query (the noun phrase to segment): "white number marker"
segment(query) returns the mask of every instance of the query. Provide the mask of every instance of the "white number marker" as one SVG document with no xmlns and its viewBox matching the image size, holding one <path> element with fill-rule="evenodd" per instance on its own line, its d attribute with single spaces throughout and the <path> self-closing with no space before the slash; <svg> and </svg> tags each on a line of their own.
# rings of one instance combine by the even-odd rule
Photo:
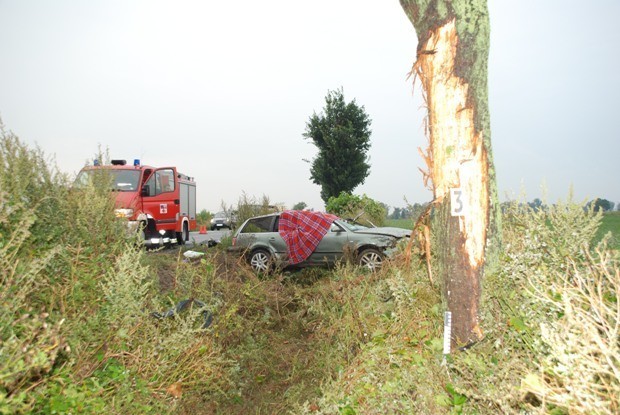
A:
<svg viewBox="0 0 620 415">
<path fill-rule="evenodd" d="M 468 214 L 469 205 L 467 196 L 465 192 L 460 188 L 454 188 L 450 190 L 451 214 L 451 216 L 464 216 Z"/>
</svg>

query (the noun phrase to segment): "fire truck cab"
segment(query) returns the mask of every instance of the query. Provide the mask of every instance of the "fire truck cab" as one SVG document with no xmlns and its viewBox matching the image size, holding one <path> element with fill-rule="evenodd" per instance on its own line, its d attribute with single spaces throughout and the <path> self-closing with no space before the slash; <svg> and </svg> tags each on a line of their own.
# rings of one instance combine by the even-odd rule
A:
<svg viewBox="0 0 620 415">
<path fill-rule="evenodd" d="M 120 218 L 126 218 L 130 229 L 141 232 L 147 245 L 168 245 L 175 241 L 179 244 L 183 244 L 189 240 L 189 232 L 196 229 L 196 183 L 192 178 L 178 172 L 176 167 L 155 167 L 141 165 L 140 160 L 134 160 L 133 165 L 127 165 L 126 160 L 112 160 L 110 165 L 100 165 L 96 160 L 93 166 L 86 166 L 81 170 L 76 179 L 76 185 L 86 185 L 93 181 L 94 175 L 103 173 L 108 175 L 115 198 L 115 215 Z"/>
</svg>

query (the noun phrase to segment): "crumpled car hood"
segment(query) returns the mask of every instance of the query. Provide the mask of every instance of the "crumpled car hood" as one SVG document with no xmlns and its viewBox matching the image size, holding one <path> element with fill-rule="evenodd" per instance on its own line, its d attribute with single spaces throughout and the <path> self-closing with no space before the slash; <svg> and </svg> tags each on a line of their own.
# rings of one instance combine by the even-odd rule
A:
<svg viewBox="0 0 620 415">
<path fill-rule="evenodd" d="M 356 234 L 372 234 L 389 236 L 397 238 L 401 238 L 410 236 L 411 230 L 393 227 L 377 227 L 375 228 L 369 228 L 355 231 Z"/>
</svg>

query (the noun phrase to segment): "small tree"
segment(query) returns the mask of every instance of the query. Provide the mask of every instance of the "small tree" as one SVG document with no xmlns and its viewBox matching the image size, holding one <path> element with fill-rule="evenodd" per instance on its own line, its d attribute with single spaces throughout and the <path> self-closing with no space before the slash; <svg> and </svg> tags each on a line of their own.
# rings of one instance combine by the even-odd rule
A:
<svg viewBox="0 0 620 415">
<path fill-rule="evenodd" d="M 213 214 L 209 212 L 205 209 L 202 209 L 196 216 L 196 218 L 198 225 L 207 225 L 213 216 Z"/>
<path fill-rule="evenodd" d="M 295 204 L 292 208 L 292 210 L 304 210 L 307 206 L 307 204 L 306 203 L 302 201 Z"/>
<path fill-rule="evenodd" d="M 363 106 L 358 106 L 354 100 L 348 103 L 345 102 L 342 89 L 334 91 L 328 91 L 324 113 L 318 114 L 314 113 L 306 125 L 306 130 L 302 137 L 311 140 L 318 150 L 318 155 L 312 160 L 311 177 L 314 183 L 321 186 L 321 197 L 325 203 L 332 197 L 338 197 L 341 192 L 351 193 L 358 185 L 363 183 L 370 171 L 367 153 L 370 147 L 371 121 Z"/>
</svg>

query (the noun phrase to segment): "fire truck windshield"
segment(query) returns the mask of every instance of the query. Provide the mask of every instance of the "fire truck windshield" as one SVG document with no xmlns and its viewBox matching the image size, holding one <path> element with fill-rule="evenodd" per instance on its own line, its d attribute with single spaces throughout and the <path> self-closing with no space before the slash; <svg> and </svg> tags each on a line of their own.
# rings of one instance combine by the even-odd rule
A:
<svg viewBox="0 0 620 415">
<path fill-rule="evenodd" d="M 89 169 L 87 170 L 82 170 L 76 178 L 74 185 L 77 187 L 84 187 L 93 184 L 100 180 L 110 180 L 111 190 L 115 191 L 128 192 L 137 191 L 140 177 L 140 170 L 104 169 Z"/>
</svg>

